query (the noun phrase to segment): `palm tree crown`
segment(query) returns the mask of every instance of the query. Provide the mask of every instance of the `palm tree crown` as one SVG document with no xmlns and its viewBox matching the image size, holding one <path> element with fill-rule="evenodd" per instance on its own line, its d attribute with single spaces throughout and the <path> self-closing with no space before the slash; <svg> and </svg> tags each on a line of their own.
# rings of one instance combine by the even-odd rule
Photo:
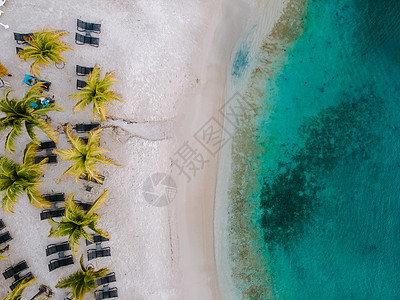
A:
<svg viewBox="0 0 400 300">
<path fill-rule="evenodd" d="M 113 104 L 115 100 L 123 102 L 110 88 L 114 83 L 118 81 L 113 74 L 115 72 L 110 72 L 106 73 L 103 79 L 100 79 L 100 70 L 96 65 L 93 70 L 89 75 L 87 81 L 87 85 L 81 90 L 77 94 L 69 95 L 74 99 L 79 99 L 78 103 L 74 107 L 74 112 L 80 111 L 88 105 L 93 104 L 93 120 L 95 120 L 97 114 L 101 119 L 101 120 L 105 120 L 108 113 L 107 106 L 108 103 Z"/>
<path fill-rule="evenodd" d="M 72 48 L 66 46 L 65 42 L 62 42 L 61 37 L 67 34 L 67 32 L 60 31 L 56 31 L 49 28 L 41 29 L 34 32 L 33 35 L 28 38 L 27 41 L 30 45 L 24 48 L 18 52 L 18 56 L 25 61 L 29 60 L 33 60 L 33 63 L 31 65 L 31 72 L 40 77 L 39 72 L 41 68 L 47 65 L 51 65 L 53 63 L 65 63 L 66 61 L 61 55 L 63 51 L 72 50 Z"/>
<path fill-rule="evenodd" d="M 22 294 L 25 288 L 35 283 L 37 279 L 38 278 L 34 278 L 30 279 L 25 279 L 20 282 L 15 288 L 12 292 L 10 292 L 7 296 L 2 299 L 4 300 L 21 300 L 22 298 Z"/>
<path fill-rule="evenodd" d="M 39 128 L 42 131 L 51 139 L 57 143 L 57 132 L 51 127 L 49 123 L 40 117 L 53 110 L 62 111 L 62 108 L 54 104 L 50 104 L 44 108 L 34 109 L 29 105 L 36 99 L 43 96 L 41 88 L 42 83 L 38 83 L 31 87 L 27 92 L 22 100 L 19 100 L 15 98 L 9 99 L 9 95 L 11 91 L 9 91 L 5 94 L 4 98 L 0 100 L 0 111 L 6 115 L 0 119 L 0 131 L 10 128 L 12 129 L 6 137 L 5 146 L 5 150 L 9 152 L 15 152 L 14 145 L 16 137 L 22 134 L 22 128 L 25 124 L 25 128 L 29 136 L 35 144 L 39 144 L 40 142 L 37 138 L 34 131 L 35 127 Z"/>
<path fill-rule="evenodd" d="M 72 149 L 54 150 L 53 152 L 60 155 L 60 158 L 64 160 L 71 160 L 72 164 L 62 175 L 61 177 L 67 174 L 74 176 L 76 181 L 81 177 L 87 174 L 89 180 L 94 180 L 100 183 L 104 182 L 98 174 L 98 163 L 109 165 L 120 166 L 111 159 L 102 154 L 110 151 L 99 147 L 99 142 L 101 129 L 96 130 L 89 133 L 87 145 L 85 145 L 83 141 L 72 133 L 69 126 L 67 126 L 66 133 L 70 143 L 72 145 Z"/>
<path fill-rule="evenodd" d="M 73 298 L 77 300 L 81 300 L 84 298 L 85 294 L 91 292 L 97 288 L 96 280 L 104 276 L 108 273 L 109 269 L 105 268 L 102 268 L 96 271 L 91 268 L 85 268 L 83 264 L 83 254 L 80 259 L 80 263 L 81 269 L 67 277 L 58 282 L 55 288 L 70 288 L 72 291 Z"/>
<path fill-rule="evenodd" d="M 4 211 L 10 213 L 14 212 L 14 208 L 17 202 L 18 198 L 22 193 L 26 193 L 32 205 L 42 208 L 49 207 L 50 203 L 44 200 L 40 192 L 39 185 L 43 183 L 37 180 L 42 175 L 47 158 L 36 165 L 34 161 L 36 153 L 37 145 L 30 143 L 26 146 L 23 159 L 23 163 L 19 164 L 8 158 L 9 157 L 0 156 L 0 191 L 3 192 L 2 205 Z"/>
<path fill-rule="evenodd" d="M 79 240 L 83 237 L 90 241 L 93 241 L 91 234 L 88 233 L 86 228 L 88 228 L 94 232 L 106 238 L 110 238 L 108 232 L 102 230 L 97 227 L 97 221 L 102 217 L 96 213 L 97 211 L 104 203 L 108 194 L 108 190 L 105 190 L 100 197 L 96 199 L 91 208 L 86 212 L 74 202 L 74 194 L 70 194 L 65 202 L 65 213 L 60 222 L 57 222 L 51 219 L 49 221 L 52 227 L 50 231 L 49 237 L 59 237 L 68 236 L 69 243 L 74 254 L 76 256 L 79 246 Z"/>
</svg>

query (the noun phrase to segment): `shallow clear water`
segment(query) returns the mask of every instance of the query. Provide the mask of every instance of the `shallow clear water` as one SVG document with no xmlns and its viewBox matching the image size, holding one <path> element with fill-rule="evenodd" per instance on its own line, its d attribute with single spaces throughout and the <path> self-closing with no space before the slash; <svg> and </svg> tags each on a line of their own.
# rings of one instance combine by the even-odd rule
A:
<svg viewBox="0 0 400 300">
<path fill-rule="evenodd" d="M 248 151 L 248 165 L 257 158 L 261 162 L 244 177 L 257 177 L 258 187 L 244 185 L 249 207 L 255 204 L 256 210 L 244 216 L 253 227 L 261 232 L 263 249 L 260 253 L 268 262 L 268 267 L 261 263 L 258 268 L 244 270 L 252 279 L 246 282 L 247 287 L 261 278 L 260 274 L 267 274 L 269 279 L 262 284 L 272 290 L 267 298 L 285 299 L 400 299 L 400 198 L 400 124 L 400 2 L 391 0 L 340 0 L 334 1 L 317 0 L 308 3 L 307 18 L 303 34 L 287 52 L 284 60 L 274 66 L 277 75 L 267 80 L 265 108 L 259 115 L 254 147 L 263 151 Z M 255 296 L 247 292 L 245 298 L 266 298 L 266 293 Z M 243 277 L 236 280 L 239 290 L 244 288 Z M 240 266 L 237 260 L 233 275 Z M 232 227 L 238 220 L 231 219 Z M 241 137 L 241 143 L 250 142 Z M 248 239 L 248 244 L 256 242 Z"/>
</svg>

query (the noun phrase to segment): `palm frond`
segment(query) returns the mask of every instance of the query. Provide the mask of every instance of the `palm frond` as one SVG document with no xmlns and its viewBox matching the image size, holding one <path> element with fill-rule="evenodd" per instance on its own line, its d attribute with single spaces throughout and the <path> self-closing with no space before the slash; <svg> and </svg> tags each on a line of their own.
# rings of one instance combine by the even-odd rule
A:
<svg viewBox="0 0 400 300">
<path fill-rule="evenodd" d="M 21 123 L 15 121 L 13 127 L 9 133 L 6 138 L 5 145 L 5 150 L 10 153 L 15 153 L 15 149 L 14 149 L 16 137 L 22 134 L 22 127 Z"/>
<path fill-rule="evenodd" d="M 30 143 L 28 143 L 25 148 L 23 158 L 23 164 L 26 165 L 30 165 L 34 164 L 36 153 L 37 148 L 38 150 L 39 145 L 32 142 Z"/>
<path fill-rule="evenodd" d="M 27 192 L 28 198 L 31 205 L 41 208 L 47 208 L 51 207 L 51 203 L 47 201 L 42 197 L 40 192 L 39 190 L 34 188 L 35 189 L 28 189 Z"/>
<path fill-rule="evenodd" d="M 107 199 L 108 193 L 108 189 L 105 189 L 101 195 L 97 198 L 87 213 L 87 216 L 90 217 L 96 212 L 100 209 L 100 207 L 104 204 L 106 199 Z"/>
<path fill-rule="evenodd" d="M 20 282 L 15 288 L 12 292 L 10 292 L 7 296 L 2 299 L 5 300 L 21 300 L 23 292 L 25 289 L 27 287 L 34 284 L 36 282 L 37 278 L 32 278 L 30 279 L 26 278 Z"/>
</svg>

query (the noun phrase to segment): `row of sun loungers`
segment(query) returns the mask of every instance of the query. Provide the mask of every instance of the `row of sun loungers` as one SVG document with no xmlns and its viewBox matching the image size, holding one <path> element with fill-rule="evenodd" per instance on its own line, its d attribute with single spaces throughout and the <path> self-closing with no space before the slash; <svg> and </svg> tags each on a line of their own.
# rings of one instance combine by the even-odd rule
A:
<svg viewBox="0 0 400 300">
<path fill-rule="evenodd" d="M 54 254 L 58 254 L 58 258 L 50 260 L 49 265 L 48 263 L 49 272 L 51 272 L 61 267 L 72 265 L 74 262 L 72 255 L 66 256 L 64 254 L 65 251 L 67 251 L 71 250 L 71 248 L 68 241 L 67 242 L 63 242 L 58 244 L 51 244 L 47 246 L 46 251 L 46 256 L 49 256 Z"/>
<path fill-rule="evenodd" d="M 42 151 L 46 151 L 46 155 L 39 155 L 35 157 L 35 163 L 39 163 L 43 160 L 47 158 L 48 158 L 48 161 L 46 163 L 50 164 L 54 164 L 57 163 L 57 155 L 52 153 L 51 150 L 56 148 L 56 145 L 54 141 L 45 141 L 47 142 L 42 142 L 36 151 L 38 152 Z"/>
<path fill-rule="evenodd" d="M 109 241 L 109 239 L 97 234 L 92 234 L 93 242 L 92 242 L 88 240 L 86 240 L 86 246 L 88 246 L 94 243 L 96 244 Z"/>
<path fill-rule="evenodd" d="M 106 248 L 95 249 L 91 249 L 87 250 L 87 255 L 88 261 L 89 261 L 96 258 L 105 257 L 111 256 L 111 252 L 110 247 L 106 247 Z"/>
<path fill-rule="evenodd" d="M 19 273 L 28 268 L 25 261 L 23 261 L 12 267 L 11 267 L 7 269 L 3 273 L 4 278 L 6 279 L 10 278 L 14 276 L 15 277 L 15 281 L 14 282 L 10 287 L 12 291 L 15 287 L 20 281 L 21 280 L 18 275 Z M 1 234 L 0 235 L 0 245 L 2 245 L 12 240 L 12 238 L 9 232 L 8 231 Z M 0 230 L 2 230 L 6 227 L 3 221 L 3 220 L 0 219 Z M 25 276 L 32 276 L 31 272 Z"/>
<path fill-rule="evenodd" d="M 4 278 L 7 279 L 8 279 L 16 275 L 29 268 L 25 260 L 23 260 L 15 265 L 6 269 L 3 273 Z"/>
<path fill-rule="evenodd" d="M 95 47 L 99 47 L 99 38 L 85 35 L 82 35 L 78 33 L 76 33 L 75 36 L 75 43 L 79 45 L 82 45 L 87 44 Z"/>
<path fill-rule="evenodd" d="M 96 280 L 96 284 L 99 286 L 108 284 L 114 282 L 116 282 L 116 277 L 114 272 L 112 272 L 103 277 Z"/>
<path fill-rule="evenodd" d="M 107 289 L 95 291 L 95 299 L 97 300 L 101 300 L 105 299 L 114 298 L 118 297 L 118 289 L 115 287 L 111 289 Z"/>
<path fill-rule="evenodd" d="M 79 19 L 77 19 L 77 30 L 83 32 L 92 32 L 100 34 L 101 32 L 101 24 L 85 22 Z"/>
<path fill-rule="evenodd" d="M 96 129 L 101 125 L 98 123 L 89 123 L 87 124 L 76 124 L 75 128 L 76 132 L 81 133 L 86 133 L 91 131 L 92 130 Z"/>
<path fill-rule="evenodd" d="M 46 249 L 46 256 L 48 256 L 56 253 L 63 252 L 68 251 L 66 250 L 71 250 L 71 248 L 69 244 L 69 242 L 62 242 L 64 243 L 54 244 L 48 245 Z"/>
<path fill-rule="evenodd" d="M 72 255 L 69 255 L 69 256 L 56 259 L 51 260 L 49 264 L 48 263 L 49 272 L 53 271 L 61 267 L 71 265 L 74 263 Z"/>
<path fill-rule="evenodd" d="M 36 151 L 51 150 L 56 148 L 56 144 L 55 142 L 50 140 L 50 141 L 41 142 L 41 144 L 40 145 Z"/>
<path fill-rule="evenodd" d="M 77 30 L 81 32 L 85 32 L 85 35 L 78 33 L 75 34 L 75 43 L 79 45 L 87 44 L 95 47 L 99 47 L 99 38 L 97 37 L 93 37 L 92 38 L 91 33 L 101 33 L 101 24 L 85 22 L 79 19 L 77 21 Z"/>
<path fill-rule="evenodd" d="M 20 276 L 21 272 L 22 272 L 28 269 L 28 266 L 25 260 L 23 260 L 15 265 L 6 269 L 3 273 L 3 277 L 6 279 L 10 279 L 8 278 L 14 277 L 14 281 L 10 286 L 10 290 L 14 290 L 17 285 L 23 280 L 26 278 L 30 278 L 29 279 L 33 278 L 33 276 L 31 272 L 30 272 L 23 276 Z"/>
<path fill-rule="evenodd" d="M 10 286 L 10 289 L 13 290 L 15 289 L 17 285 L 25 279 L 31 280 L 30 279 L 34 278 L 31 272 L 30 272 L 25 275 L 21 277 L 20 277 L 13 282 Z"/>
<path fill-rule="evenodd" d="M 99 286 L 103 286 L 103 288 L 104 289 L 95 291 L 95 298 L 96 300 L 101 299 L 105 299 L 114 298 L 118 297 L 118 289 L 115 287 L 110 289 L 109 286 L 110 283 L 116 282 L 115 272 L 112 272 L 103 277 L 96 280 L 96 284 Z"/>
<path fill-rule="evenodd" d="M 74 262 L 72 255 L 64 256 L 64 252 L 72 249 L 67 241 L 61 243 L 48 245 L 46 249 L 46 256 L 58 254 L 59 258 L 50 260 L 48 267 L 50 272 L 65 266 L 72 265 Z M 75 33 L 75 42 L 80 45 L 87 44 L 97 47 L 99 46 L 99 37 L 91 37 L 91 33 L 101 33 L 101 24 L 89 23 L 77 19 L 77 30 L 86 34 Z M 110 273 L 96 281 L 98 286 L 103 286 L 103 289 L 95 291 L 95 299 L 106 299 L 118 297 L 118 289 L 115 287 L 109 288 L 108 284 L 116 281 L 115 273 Z M 87 256 L 88 260 L 103 257 L 111 256 L 110 247 L 101 248 L 101 243 L 109 241 L 108 239 L 96 234 L 92 234 L 93 242 L 86 240 L 86 245 L 96 244 L 96 249 L 87 249 Z M 22 261 L 16 265 L 7 269 L 3 274 L 5 278 L 15 277 L 16 279 L 10 288 L 14 289 L 17 284 L 27 277 L 34 278 L 30 272 L 22 277 L 18 277 L 20 273 L 28 268 L 26 262 Z M 46 142 L 42 142 L 37 151 L 46 151 L 46 155 L 40 155 L 35 158 L 35 163 L 39 163 L 44 159 L 48 158 L 48 163 L 57 163 L 57 156 L 50 151 L 56 148 L 56 144 L 52 141 Z M 65 212 L 65 208 L 57 208 L 42 211 L 40 215 L 41 220 L 63 216 Z M 55 205 L 66 200 L 64 193 L 42 194 L 44 199 Z M 78 133 L 86 133 L 100 126 L 97 122 L 89 124 L 77 124 L 75 128 Z M 49 90 L 51 83 L 29 75 L 25 75 L 24 83 L 32 86 L 38 81 L 45 82 L 44 90 Z M 19 45 L 28 44 L 27 40 L 33 33 L 24 34 L 18 33 L 14 33 L 14 38 Z M 87 67 L 76 65 L 76 75 L 81 76 L 89 75 L 93 71 L 93 67 Z M 79 201 L 74 201 L 85 210 L 89 210 L 92 204 Z M 85 81 L 77 79 L 77 90 L 83 89 L 87 84 Z M 0 241 L 12 239 L 7 232 L 0 236 Z M 89 138 L 85 137 L 81 137 L 82 141 L 87 144 Z M 88 181 L 88 174 L 80 178 Z M 17 54 L 24 48 L 16 47 Z M 0 230 L 5 227 L 0 219 Z"/>
<path fill-rule="evenodd" d="M 88 75 L 92 72 L 94 68 L 92 67 L 86 67 L 84 66 L 76 65 L 76 75 L 79 76 L 84 76 Z"/>
<path fill-rule="evenodd" d="M 63 193 L 55 193 L 53 194 L 43 194 L 42 197 L 47 201 L 53 204 L 59 203 L 60 202 L 64 202 L 65 200 L 65 194 Z"/>
</svg>

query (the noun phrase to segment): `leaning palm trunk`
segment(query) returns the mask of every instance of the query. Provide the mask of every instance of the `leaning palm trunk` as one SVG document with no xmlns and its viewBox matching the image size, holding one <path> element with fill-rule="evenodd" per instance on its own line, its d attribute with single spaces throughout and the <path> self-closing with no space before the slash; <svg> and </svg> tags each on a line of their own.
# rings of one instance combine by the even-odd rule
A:
<svg viewBox="0 0 400 300">
<path fill-rule="evenodd" d="M 90 209 L 86 212 L 74 202 L 74 194 L 70 194 L 65 202 L 65 213 L 60 222 L 57 222 L 52 219 L 48 220 L 51 226 L 49 237 L 61 237 L 68 236 L 68 240 L 75 257 L 79 249 L 79 243 L 82 236 L 93 243 L 93 239 L 91 235 L 87 230 L 88 229 L 106 238 L 110 238 L 110 235 L 105 231 L 97 227 L 97 221 L 102 217 L 95 212 L 104 204 L 108 194 L 108 190 L 105 190 L 101 196 L 97 198 Z"/>
<path fill-rule="evenodd" d="M 101 120 L 105 120 L 108 114 L 107 103 L 114 104 L 114 100 L 118 101 L 123 102 L 110 88 L 114 83 L 118 81 L 115 77 L 113 72 L 106 73 L 103 79 L 100 79 L 100 73 L 101 71 L 96 65 L 93 70 L 89 75 L 87 81 L 87 85 L 80 91 L 76 94 L 70 95 L 70 97 L 74 99 L 78 99 L 78 103 L 73 107 L 75 113 L 76 112 L 80 111 L 89 105 L 93 104 L 93 120 L 95 120 L 97 114 Z"/>
<path fill-rule="evenodd" d="M 94 291 L 97 287 L 96 280 L 106 275 L 110 271 L 106 268 L 103 268 L 96 271 L 93 270 L 93 268 L 85 268 L 83 264 L 83 256 L 81 256 L 80 261 L 80 265 L 81 269 L 67 277 L 58 282 L 55 288 L 62 288 L 66 289 L 67 288 L 72 290 L 72 295 L 75 300 L 82 300 L 87 293 Z"/>
<path fill-rule="evenodd" d="M 38 83 L 31 87 L 27 92 L 22 100 L 19 100 L 15 98 L 9 99 L 9 95 L 11 91 L 9 91 L 5 94 L 4 98 L 0 100 L 0 112 L 5 113 L 4 117 L 0 118 L 0 131 L 10 128 L 12 129 L 6 137 L 5 146 L 5 150 L 8 152 L 15 152 L 14 147 L 16 137 L 22 134 L 23 127 L 25 127 L 27 133 L 34 143 L 39 144 L 40 142 L 36 135 L 34 129 L 38 128 L 51 139 L 56 142 L 58 133 L 52 128 L 48 122 L 41 118 L 49 112 L 54 110 L 57 111 L 62 111 L 62 108 L 54 104 L 49 104 L 46 108 L 34 109 L 29 105 L 36 99 L 43 96 L 41 88 L 42 83 Z"/>
<path fill-rule="evenodd" d="M 60 55 L 65 51 L 73 49 L 67 46 L 60 38 L 68 33 L 67 32 L 61 31 L 55 31 L 49 28 L 41 29 L 34 32 L 32 36 L 27 39 L 27 41 L 31 46 L 24 47 L 20 52 L 19 50 L 18 55 L 23 61 L 32 60 L 34 61 L 31 65 L 31 72 L 35 74 L 35 76 L 40 76 L 39 72 L 42 67 L 53 64 L 61 63 L 65 63 L 67 61 Z"/>
<path fill-rule="evenodd" d="M 66 132 L 68 140 L 72 147 L 72 149 L 54 150 L 53 152 L 59 155 L 62 160 L 71 160 L 71 166 L 64 172 L 60 178 L 65 175 L 69 175 L 74 176 L 76 181 L 87 174 L 89 180 L 94 180 L 102 184 L 103 181 L 98 173 L 98 163 L 103 164 L 116 166 L 120 166 L 111 159 L 102 154 L 110 151 L 99 147 L 99 142 L 101 129 L 96 130 L 89 133 L 87 145 L 85 145 L 81 139 L 73 134 L 72 133 L 69 126 L 67 126 Z"/>
<path fill-rule="evenodd" d="M 4 212 L 10 213 L 14 212 L 14 208 L 21 194 L 26 193 L 31 204 L 38 207 L 43 208 L 49 207 L 50 203 L 44 200 L 41 194 L 39 187 L 43 182 L 38 181 L 39 177 L 43 175 L 44 165 L 47 161 L 46 159 L 36 165 L 34 161 L 36 153 L 37 145 L 30 143 L 26 147 L 23 159 L 23 163 L 19 164 L 8 158 L 9 157 L 0 156 L 0 191 L 3 192 L 2 205 Z"/>
</svg>

